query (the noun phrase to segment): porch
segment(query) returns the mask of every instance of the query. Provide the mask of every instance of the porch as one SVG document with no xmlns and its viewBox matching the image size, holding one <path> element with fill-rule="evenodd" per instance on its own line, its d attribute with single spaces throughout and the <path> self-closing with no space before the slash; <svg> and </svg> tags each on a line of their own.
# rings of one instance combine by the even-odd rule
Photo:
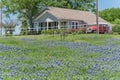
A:
<svg viewBox="0 0 120 80">
<path fill-rule="evenodd" d="M 73 29 L 77 29 L 82 27 L 87 24 L 83 23 L 85 22 L 79 21 L 68 21 L 62 20 L 64 21 L 56 21 L 48 22 L 44 22 L 34 23 L 34 26 L 37 27 L 35 28 L 39 30 L 43 30 L 56 29 L 66 28 Z"/>
<path fill-rule="evenodd" d="M 60 22 L 54 21 L 56 22 L 44 22 L 34 23 L 34 27 L 38 30 L 40 31 L 43 30 L 55 29 L 59 29 L 65 27 L 67 27 L 67 22 L 63 21 L 65 22 Z"/>
</svg>

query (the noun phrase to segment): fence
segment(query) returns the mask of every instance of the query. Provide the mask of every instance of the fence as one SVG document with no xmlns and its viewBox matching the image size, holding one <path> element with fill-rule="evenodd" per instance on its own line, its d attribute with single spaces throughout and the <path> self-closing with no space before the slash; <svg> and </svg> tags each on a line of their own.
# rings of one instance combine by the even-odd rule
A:
<svg viewBox="0 0 120 80">
<path fill-rule="evenodd" d="M 62 33 L 69 34 L 79 34 L 84 33 L 84 34 L 88 32 L 86 32 L 89 27 L 92 26 L 96 26 L 94 25 L 82 25 L 84 26 L 78 25 L 73 25 L 75 26 L 66 27 L 64 26 L 60 28 L 62 29 L 58 29 L 58 26 L 53 26 L 46 28 L 48 27 L 43 27 L 29 28 L 17 28 L 19 29 L 11 28 L 7 28 L 3 29 L 5 34 L 12 34 L 16 35 L 15 33 L 17 33 L 17 35 L 35 35 L 46 34 L 64 34 Z"/>
</svg>

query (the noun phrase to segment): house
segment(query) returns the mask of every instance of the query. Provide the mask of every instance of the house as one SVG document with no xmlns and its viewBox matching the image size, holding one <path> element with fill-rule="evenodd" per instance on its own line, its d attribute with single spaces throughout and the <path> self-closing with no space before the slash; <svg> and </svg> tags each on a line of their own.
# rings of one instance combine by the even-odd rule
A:
<svg viewBox="0 0 120 80">
<path fill-rule="evenodd" d="M 48 7 L 44 9 L 40 12 L 39 16 L 37 16 L 34 20 L 34 27 L 38 30 L 42 30 L 55 29 L 59 29 L 63 27 L 70 28 L 74 28 L 74 29 L 83 27 L 85 25 L 94 25 L 96 22 L 96 15 L 91 12 L 85 11 L 76 10 L 70 9 L 61 8 L 53 7 Z M 99 18 L 99 23 L 102 23 L 109 24 L 108 22 L 103 19 L 99 17 L 98 20 Z"/>
</svg>

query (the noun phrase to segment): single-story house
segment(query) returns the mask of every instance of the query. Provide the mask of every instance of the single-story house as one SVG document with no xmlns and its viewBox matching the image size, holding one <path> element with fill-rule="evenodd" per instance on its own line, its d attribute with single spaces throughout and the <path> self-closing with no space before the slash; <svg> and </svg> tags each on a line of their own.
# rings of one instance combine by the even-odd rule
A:
<svg viewBox="0 0 120 80">
<path fill-rule="evenodd" d="M 85 25 L 91 25 L 96 24 L 96 15 L 94 13 L 86 11 L 75 10 L 71 9 L 60 8 L 54 7 L 48 7 L 44 9 L 43 9 L 40 13 L 34 20 L 34 28 L 38 29 L 36 30 L 41 30 L 56 29 L 60 29 L 61 27 L 74 28 L 79 28 L 84 26 Z M 102 23 L 109 24 L 108 22 L 103 19 L 99 17 L 98 20 L 99 18 L 99 23 Z"/>
</svg>

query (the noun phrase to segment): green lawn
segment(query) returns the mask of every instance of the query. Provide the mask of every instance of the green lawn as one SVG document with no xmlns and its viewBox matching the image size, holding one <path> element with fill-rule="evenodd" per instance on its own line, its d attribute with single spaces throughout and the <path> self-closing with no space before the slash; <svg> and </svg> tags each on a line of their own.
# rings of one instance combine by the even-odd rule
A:
<svg viewBox="0 0 120 80">
<path fill-rule="evenodd" d="M 107 35 L 99 34 L 101 35 L 93 34 L 88 34 L 72 35 L 70 34 L 65 37 L 58 35 L 52 36 L 54 35 L 41 35 L 33 36 L 35 35 L 25 36 L 14 36 L 0 37 L 0 80 L 51 80 L 119 80 L 120 72 L 120 67 L 119 69 L 120 63 L 120 36 L 118 35 Z"/>
</svg>

